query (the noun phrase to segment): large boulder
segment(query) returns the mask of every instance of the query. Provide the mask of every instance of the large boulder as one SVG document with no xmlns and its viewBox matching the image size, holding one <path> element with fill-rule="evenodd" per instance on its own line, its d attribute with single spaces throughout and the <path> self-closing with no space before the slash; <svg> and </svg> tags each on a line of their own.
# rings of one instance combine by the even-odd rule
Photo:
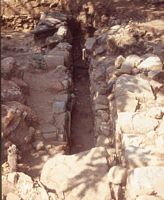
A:
<svg viewBox="0 0 164 200">
<path fill-rule="evenodd" d="M 151 87 L 148 81 L 143 79 L 138 76 L 133 76 L 125 74 L 124 74 L 117 79 L 115 89 L 115 95 L 117 110 L 119 112 L 132 112 L 136 111 L 137 107 L 139 102 L 145 103 L 146 105 L 154 100 L 154 95 L 153 95 Z"/>
<path fill-rule="evenodd" d="M 19 86 L 13 81 L 9 81 L 7 80 L 1 79 L 2 88 L 1 93 L 2 102 L 13 101 L 17 101 L 21 103 L 25 103 L 25 99 Z"/>
<path fill-rule="evenodd" d="M 163 66 L 163 65 L 159 57 L 154 55 L 155 56 L 151 56 L 147 58 L 137 66 L 139 69 L 148 70 L 148 71 L 155 70 L 162 70 Z"/>
<path fill-rule="evenodd" d="M 101 147 L 97 147 L 99 148 L 94 148 L 89 151 L 86 151 L 78 154 L 72 155 L 57 155 L 46 162 L 42 170 L 41 175 L 41 181 L 48 189 L 55 190 L 60 198 L 64 194 L 67 200 L 75 200 L 79 199 L 88 200 L 92 199 L 97 200 L 111 200 L 111 196 L 107 177 L 108 167 L 106 157 L 107 156 L 105 148 Z"/>
<path fill-rule="evenodd" d="M 164 196 L 164 192 L 163 188 L 164 184 L 164 167 L 157 167 L 154 166 L 150 167 L 150 166 L 148 167 L 135 168 L 129 175 L 127 179 L 127 191 L 128 199 L 131 200 L 135 200 L 137 196 L 148 194 L 146 195 L 156 194 L 156 196 L 161 197 L 163 200 Z"/>
</svg>

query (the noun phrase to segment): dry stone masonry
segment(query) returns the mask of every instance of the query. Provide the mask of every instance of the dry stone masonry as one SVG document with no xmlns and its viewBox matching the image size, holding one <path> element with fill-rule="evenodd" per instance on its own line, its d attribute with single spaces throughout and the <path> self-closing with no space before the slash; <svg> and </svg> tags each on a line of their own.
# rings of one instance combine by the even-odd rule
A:
<svg viewBox="0 0 164 200">
<path fill-rule="evenodd" d="M 89 2 L 82 4 L 75 2 L 74 7 L 71 1 L 48 0 L 36 1 L 2 0 L 2 21 L 5 27 L 27 31 L 32 30 L 30 33 L 33 38 L 27 49 L 22 46 L 22 40 L 20 40 L 19 48 L 14 47 L 13 36 L 3 36 L 2 51 L 7 53 L 2 55 L 1 65 L 2 75 L 1 82 L 2 88 L 1 92 L 2 106 L 2 128 L 1 132 L 2 142 L 2 200 L 8 200 L 127 200 L 164 200 L 164 70 L 164 54 L 163 45 L 164 21 L 157 19 L 141 22 L 136 22 L 132 20 L 123 23 L 121 7 L 115 8 L 116 14 L 121 13 L 122 17 L 111 16 L 106 11 L 112 1 Z M 71 155 L 69 149 L 71 142 L 71 115 L 73 104 L 76 99 L 73 93 L 73 62 L 72 45 L 73 37 L 71 24 L 73 19 L 72 14 L 76 15 L 76 19 L 81 25 L 81 33 L 85 41 L 82 45 L 85 67 L 89 66 L 90 94 L 92 106 L 94 125 L 94 147 L 89 150 Z M 152 0 L 151 3 L 163 3 Z M 30 48 L 30 44 L 35 44 L 34 48 Z M 11 45 L 4 45 L 8 41 Z M 22 63 L 25 59 L 28 64 Z"/>
<path fill-rule="evenodd" d="M 96 31 L 93 37 L 87 39 L 85 45 L 88 56 L 91 87 L 91 95 L 93 103 L 95 139 L 95 145 L 105 147 L 109 155 L 109 162 L 112 156 L 115 160 L 110 169 L 108 175 L 113 198 L 122 200 L 123 197 L 129 200 L 144 199 L 164 199 L 163 193 L 161 188 L 164 184 L 162 181 L 163 167 L 163 149 L 164 139 L 162 135 L 164 131 L 162 127 L 164 114 L 162 97 L 163 85 L 163 61 L 164 57 L 156 54 L 148 54 L 146 49 L 147 43 L 145 42 L 143 50 L 138 52 L 138 43 L 134 37 L 134 33 L 140 35 L 145 30 L 139 30 L 135 23 L 124 26 L 119 25 L 106 29 L 101 29 Z M 122 56 L 118 54 L 122 52 Z M 147 37 L 145 34 L 143 38 Z"/>
</svg>

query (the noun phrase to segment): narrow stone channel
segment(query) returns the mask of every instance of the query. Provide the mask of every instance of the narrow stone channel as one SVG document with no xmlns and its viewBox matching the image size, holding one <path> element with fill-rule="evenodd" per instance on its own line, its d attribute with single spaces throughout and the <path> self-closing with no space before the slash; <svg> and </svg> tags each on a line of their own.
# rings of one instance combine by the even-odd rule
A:
<svg viewBox="0 0 164 200">
<path fill-rule="evenodd" d="M 93 123 L 93 117 L 91 105 L 89 84 L 90 85 L 89 79 L 88 68 L 87 64 L 82 59 L 82 37 L 80 33 L 80 31 L 75 31 L 74 29 L 73 36 L 73 62 L 74 68 L 73 75 L 74 89 L 75 101 L 74 106 L 72 112 L 71 136 L 71 149 L 70 153 L 72 154 L 91 149 L 94 145 Z M 79 35 L 76 34 L 78 33 Z"/>
</svg>

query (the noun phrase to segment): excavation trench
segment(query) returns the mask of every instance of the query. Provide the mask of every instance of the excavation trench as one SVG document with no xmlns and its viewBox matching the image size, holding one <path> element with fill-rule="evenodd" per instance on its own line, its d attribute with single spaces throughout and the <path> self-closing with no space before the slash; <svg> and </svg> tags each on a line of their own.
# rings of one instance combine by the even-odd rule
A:
<svg viewBox="0 0 164 200">
<path fill-rule="evenodd" d="M 70 154 L 72 154 L 91 149 L 94 145 L 93 122 L 93 118 L 91 101 L 90 96 L 90 90 L 89 86 L 90 86 L 87 62 L 84 60 L 82 60 L 82 48 L 84 45 L 84 35 L 81 30 L 80 25 L 76 21 L 72 20 L 68 25 L 71 32 L 72 38 L 72 54 L 73 68 L 72 73 L 73 89 L 72 94 L 73 92 L 73 100 L 72 98 L 73 105 L 71 113 L 71 128 L 70 132 L 71 132 L 69 140 L 68 140 L 70 148 Z M 54 94 L 49 92 L 46 88 L 49 82 L 53 81 L 53 76 L 50 71 L 46 72 L 36 73 L 25 72 L 24 80 L 29 84 L 30 88 L 30 95 L 28 98 L 28 105 L 34 109 L 37 113 L 39 117 L 39 129 L 45 134 L 53 133 L 55 130 L 55 126 L 52 121 L 53 116 L 52 109 L 52 103 L 54 98 Z M 41 38 L 45 40 L 44 36 Z"/>
<path fill-rule="evenodd" d="M 63 68 L 54 67 L 52 62 L 52 69 L 42 65 L 42 60 L 38 62 L 38 54 L 42 58 L 48 54 L 44 48 L 45 52 L 41 51 L 41 44 L 44 45 L 45 39 L 48 35 L 42 37 L 36 41 L 32 34 L 24 34 L 19 32 L 14 34 L 11 30 L 6 33 L 10 39 L 6 38 L 5 43 L 7 47 L 3 52 L 3 57 L 10 56 L 14 57 L 21 67 L 23 71 L 22 79 L 27 85 L 29 92 L 29 94 L 24 95 L 26 100 L 25 105 L 29 106 L 38 116 L 38 124 L 32 125 L 34 129 L 40 131 L 41 134 L 35 136 L 34 140 L 27 144 L 28 150 L 23 150 L 22 153 L 21 163 L 26 167 L 19 169 L 34 178 L 39 177 L 44 164 L 49 157 L 53 156 L 57 153 L 74 154 L 91 149 L 94 145 L 94 132 L 93 130 L 94 126 L 92 108 L 92 104 L 90 96 L 89 66 L 85 60 L 82 60 L 82 49 L 84 46 L 84 33 L 78 23 L 74 20 L 68 24 L 68 27 L 71 32 L 72 38 L 71 43 L 70 40 L 66 41 L 72 45 L 72 50 L 69 52 L 71 57 L 71 66 L 66 66 Z M 72 78 L 72 86 L 62 92 L 56 93 L 53 87 L 55 86 L 60 87 L 57 81 L 63 81 L 63 76 Z M 65 110 L 58 114 L 56 114 L 54 120 L 54 104 L 64 101 L 68 94 L 69 100 L 67 101 Z M 56 119 L 57 117 L 59 128 L 65 133 L 57 136 L 56 132 Z M 69 114 L 69 120 L 65 123 L 63 113 Z M 22 129 L 17 131 L 23 132 L 28 134 L 28 126 L 26 132 Z M 61 78 L 55 70 L 58 69 L 61 73 Z M 37 145 L 39 149 L 38 151 L 33 145 Z M 19 149 L 24 148 L 25 144 L 23 147 L 18 145 Z M 39 145 L 42 145 L 42 141 L 44 146 L 40 148 Z M 65 71 L 59 70 L 64 68 L 67 70 Z M 52 50 L 55 47 L 51 47 Z M 55 109 L 59 109 L 56 106 Z M 56 60 L 53 58 L 55 63 Z M 64 135 L 64 137 L 59 138 Z"/>
<path fill-rule="evenodd" d="M 77 29 L 75 28 L 76 26 L 74 25 L 74 29 L 72 29 L 73 43 L 72 42 L 73 47 L 72 51 L 73 63 L 73 79 L 74 87 L 73 92 L 75 96 L 75 100 L 72 112 L 71 129 L 71 149 L 70 153 L 72 154 L 91 149 L 94 145 L 94 141 L 93 120 L 92 107 L 91 103 L 90 94 L 90 84 L 88 71 L 88 67 L 89 67 L 86 61 L 82 59 L 82 50 L 84 38 L 83 39 L 84 35 L 80 29 L 77 23 Z"/>
</svg>

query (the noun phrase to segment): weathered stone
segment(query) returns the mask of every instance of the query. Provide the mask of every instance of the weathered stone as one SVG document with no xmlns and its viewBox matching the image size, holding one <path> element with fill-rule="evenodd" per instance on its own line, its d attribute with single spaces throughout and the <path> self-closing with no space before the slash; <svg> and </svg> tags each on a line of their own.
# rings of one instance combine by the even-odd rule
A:
<svg viewBox="0 0 164 200">
<path fill-rule="evenodd" d="M 88 37 L 85 43 L 85 46 L 86 50 L 91 51 L 92 51 L 94 46 L 96 43 L 96 38 L 92 37 L 89 38 Z"/>
<path fill-rule="evenodd" d="M 159 135 L 164 135 L 164 118 L 160 123 L 158 129 L 157 130 Z"/>
<path fill-rule="evenodd" d="M 92 199 L 99 200 L 100 198 L 103 200 L 107 199 L 111 200 L 111 196 L 109 187 L 106 174 L 108 169 L 106 157 L 106 150 L 102 146 L 98 148 L 94 148 L 88 151 L 73 155 L 57 155 L 51 159 L 47 161 L 42 170 L 41 175 L 41 181 L 48 189 L 55 190 L 59 197 L 64 193 L 68 200 L 76 200 L 80 198 L 83 199 Z"/>
<path fill-rule="evenodd" d="M 15 194 L 10 192 L 10 193 L 7 194 L 6 200 L 21 200 L 21 198 Z"/>
<path fill-rule="evenodd" d="M 95 111 L 101 110 L 105 110 L 109 109 L 108 106 L 108 105 L 97 104 L 96 102 L 95 107 Z"/>
<path fill-rule="evenodd" d="M 131 199 L 135 199 L 137 196 L 142 195 L 149 194 L 149 195 L 153 193 L 157 194 L 157 196 L 163 199 L 164 197 L 163 184 L 164 186 L 164 167 L 151 166 L 147 167 L 135 168 L 129 175 L 127 179 L 127 190 L 128 198 Z"/>
<path fill-rule="evenodd" d="M 10 145 L 7 151 L 8 156 L 7 157 L 7 161 L 9 166 L 10 172 L 16 172 L 17 170 L 18 155 L 18 151 L 16 145 L 12 144 L 11 147 Z"/>
<path fill-rule="evenodd" d="M 152 166 L 163 166 L 164 164 L 163 157 L 163 146 L 162 148 L 158 146 L 156 149 L 154 146 L 154 144 L 146 147 L 143 144 L 142 149 L 140 146 L 138 147 L 130 145 L 125 147 L 124 151 L 124 155 L 126 160 L 126 164 L 128 168 L 132 168 L 132 169 L 137 167 Z M 151 143 L 155 143 L 155 141 L 148 141 Z"/>
<path fill-rule="evenodd" d="M 97 95 L 99 96 L 95 97 L 95 103 L 104 105 L 108 105 L 108 100 L 106 96 L 104 95 Z"/>
<path fill-rule="evenodd" d="M 120 185 L 112 184 L 113 195 L 115 200 L 122 200 L 123 198 L 123 191 Z"/>
<path fill-rule="evenodd" d="M 123 134 L 122 137 L 122 144 L 125 149 L 129 146 L 138 147 L 145 142 L 145 138 L 146 140 L 145 136 L 144 136 L 140 134 L 139 135 L 133 134 Z"/>
<path fill-rule="evenodd" d="M 70 66 L 70 62 L 71 58 L 70 60 L 70 54 L 68 50 L 66 49 L 61 49 L 57 47 L 49 51 L 48 55 L 57 56 L 55 57 L 59 56 L 59 59 L 61 55 L 62 56 L 64 57 L 64 63 L 66 66 Z M 61 61 L 63 62 L 62 59 Z M 63 65 L 62 63 L 61 65 Z"/>
<path fill-rule="evenodd" d="M 48 68 L 53 69 L 60 65 L 64 65 L 65 64 L 64 61 L 64 56 L 62 55 L 45 55 L 44 57 L 46 64 Z"/>
<path fill-rule="evenodd" d="M 4 187 L 3 190 L 4 195 L 7 195 L 5 194 L 6 192 L 9 193 L 6 191 L 11 191 L 15 193 L 15 194 L 19 194 L 20 199 L 29 199 L 33 200 L 37 199 L 44 200 L 48 200 L 49 198 L 47 193 L 43 186 L 40 182 L 35 184 L 34 183 L 31 178 L 31 177 L 21 172 L 15 173 L 17 172 L 13 172 L 8 175 L 7 180 L 8 186 L 7 184 L 2 187 Z M 4 179 L 3 182 L 4 184 Z M 12 200 L 14 200 L 13 198 Z M 14 190 L 13 189 L 14 187 Z"/>
<path fill-rule="evenodd" d="M 157 56 L 153 56 L 149 57 L 140 63 L 137 67 L 137 68 L 150 71 L 153 70 L 162 70 L 163 66 L 163 65 L 159 57 Z"/>
<path fill-rule="evenodd" d="M 97 147 L 107 147 L 108 148 L 109 147 L 111 142 L 110 142 L 109 138 L 102 135 L 99 135 L 97 139 L 96 146 Z"/>
<path fill-rule="evenodd" d="M 162 200 L 162 198 L 158 197 L 155 195 L 142 195 L 138 197 L 137 196 L 136 200 Z"/>
<path fill-rule="evenodd" d="M 62 101 L 55 101 L 53 104 L 53 113 L 57 114 L 62 113 L 66 111 L 66 103 Z"/>
<path fill-rule="evenodd" d="M 134 67 L 138 66 L 138 65 L 142 60 L 139 56 L 135 55 L 129 55 L 123 62 L 121 66 L 121 69 L 120 69 L 122 73 L 131 74 Z"/>
<path fill-rule="evenodd" d="M 100 133 L 101 134 L 108 137 L 111 133 L 112 132 L 110 126 L 110 124 L 108 123 L 102 122 L 100 126 L 99 125 Z"/>
<path fill-rule="evenodd" d="M 65 37 L 67 34 L 68 28 L 65 26 L 60 26 L 56 34 L 60 36 Z"/>
<path fill-rule="evenodd" d="M 54 99 L 55 101 L 59 101 L 68 102 L 69 98 L 69 94 L 57 94 L 59 95 L 55 95 Z"/>
<path fill-rule="evenodd" d="M 21 79 L 15 77 L 14 76 L 11 80 L 15 82 L 20 88 L 23 94 L 28 95 L 29 95 L 29 87 L 26 82 Z"/>
<path fill-rule="evenodd" d="M 150 79 L 157 80 L 157 81 L 164 78 L 164 70 L 153 70 L 155 71 L 150 71 L 148 72 L 148 76 Z"/>
<path fill-rule="evenodd" d="M 142 61 L 143 59 L 137 55 L 133 54 L 135 55 L 130 55 L 127 57 L 126 58 L 124 62 L 123 61 L 123 65 L 130 66 L 133 68 L 138 66 Z"/>
<path fill-rule="evenodd" d="M 58 114 L 57 114 L 53 116 L 54 120 L 54 124 L 57 129 L 58 129 L 60 133 L 65 134 L 66 130 L 67 132 L 66 128 L 68 124 L 68 113 L 66 112 Z"/>
<path fill-rule="evenodd" d="M 94 54 L 97 55 L 101 54 L 105 52 L 105 48 L 103 46 L 99 46 L 101 47 L 98 47 L 95 49 Z"/>
<path fill-rule="evenodd" d="M 158 125 L 158 121 L 152 118 L 146 116 L 145 113 L 139 113 L 133 116 L 133 125 L 134 129 L 136 132 L 136 133 L 140 134 L 144 134 L 149 132 L 155 130 L 155 129 Z"/>
<path fill-rule="evenodd" d="M 164 147 L 164 135 L 158 135 L 155 141 L 156 146 L 159 147 Z"/>
<path fill-rule="evenodd" d="M 93 77 L 93 80 L 98 81 L 104 81 L 105 79 L 105 67 L 101 67 L 103 66 L 93 69 L 91 76 Z"/>
<path fill-rule="evenodd" d="M 153 107 L 151 108 L 150 108 L 146 114 L 147 116 L 157 119 L 162 119 L 162 118 L 164 114 L 164 112 L 163 112 L 161 107 Z"/>
<path fill-rule="evenodd" d="M 9 81 L 2 79 L 1 82 L 2 86 L 1 84 L 2 88 L 1 93 L 2 102 L 11 101 L 19 101 L 17 102 L 24 103 L 25 101 L 25 100 L 20 88 L 19 87 L 15 82 L 11 81 Z"/>
<path fill-rule="evenodd" d="M 157 120 L 152 118 L 148 116 L 145 115 L 147 114 L 143 112 L 139 113 L 125 112 L 123 112 L 118 114 L 117 123 L 117 130 L 121 130 L 122 133 L 128 133 L 141 134 L 145 134 L 151 131 L 156 130 L 154 129 L 158 126 L 158 122 Z"/>
<path fill-rule="evenodd" d="M 14 69 L 16 62 L 16 60 L 12 57 L 6 57 L 8 58 L 4 58 L 1 62 L 1 72 L 4 77 L 4 78 L 8 78 L 13 74 L 11 74 L 13 69 Z"/>
<path fill-rule="evenodd" d="M 148 81 L 141 78 L 137 76 L 126 75 L 122 75 L 117 79 L 115 89 L 115 97 L 116 101 L 117 111 L 122 112 L 128 111 L 132 112 L 136 111 L 138 103 L 138 100 L 142 102 L 143 103 L 147 103 L 154 100 L 154 96 L 152 92 L 152 90 Z"/>
<path fill-rule="evenodd" d="M 122 64 L 125 60 L 125 58 L 121 55 L 117 57 L 115 61 L 115 66 L 118 70 L 120 68 Z"/>
<path fill-rule="evenodd" d="M 37 151 L 42 150 L 45 148 L 44 145 L 43 141 L 36 141 L 32 143 L 33 146 Z"/>
<path fill-rule="evenodd" d="M 47 37 L 45 41 L 45 43 L 48 48 L 52 46 L 55 46 L 62 41 L 62 37 L 55 34 L 55 35 Z"/>
<path fill-rule="evenodd" d="M 127 173 L 127 169 L 120 166 L 114 166 L 111 168 L 110 169 L 108 173 L 108 179 L 110 183 L 117 184 L 124 184 L 126 183 Z"/>
<path fill-rule="evenodd" d="M 132 69 L 133 69 L 131 65 L 130 65 L 125 62 L 124 61 L 121 67 L 120 72 L 122 74 L 131 74 L 132 73 Z M 125 61 L 126 61 L 126 60 L 125 59 Z"/>
</svg>

